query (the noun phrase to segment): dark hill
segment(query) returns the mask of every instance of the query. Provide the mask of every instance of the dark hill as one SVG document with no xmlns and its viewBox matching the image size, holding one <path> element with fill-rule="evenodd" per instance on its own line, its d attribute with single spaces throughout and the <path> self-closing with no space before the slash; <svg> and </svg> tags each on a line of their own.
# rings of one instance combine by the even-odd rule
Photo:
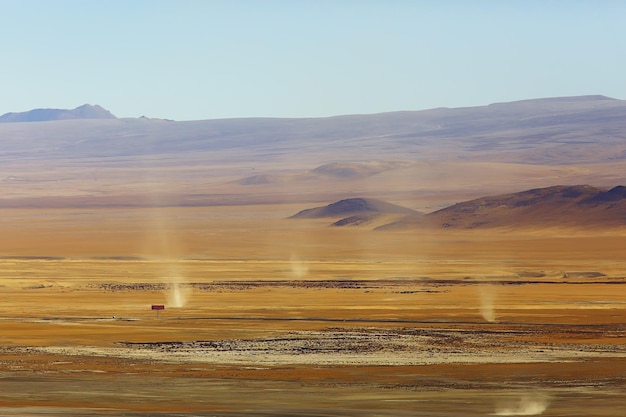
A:
<svg viewBox="0 0 626 417">
<path fill-rule="evenodd" d="M 467 229 L 495 227 L 611 227 L 626 226 L 626 187 L 618 186 L 608 190 L 585 185 L 557 186 L 536 189 L 510 194 L 486 197 L 459 203 L 423 216 L 419 218 L 408 218 L 380 227 L 384 229 L 402 229 L 416 227 L 425 227 Z"/>
<path fill-rule="evenodd" d="M 622 186 L 617 186 L 605 192 L 601 192 L 587 199 L 582 201 L 583 204 L 601 204 L 620 201 L 626 199 L 626 187 Z"/>
<path fill-rule="evenodd" d="M 114 115 L 107 110 L 97 105 L 92 105 L 86 104 L 73 109 L 34 109 L 26 112 L 8 113 L 0 116 L 0 123 L 33 122 L 76 119 L 117 119 Z"/>
<path fill-rule="evenodd" d="M 332 226 L 340 227 L 347 226 L 359 226 L 368 224 L 376 219 L 381 214 L 375 213 L 368 213 L 364 214 L 358 214 L 343 218 L 333 223 Z"/>
<path fill-rule="evenodd" d="M 289 218 L 320 218 L 347 217 L 366 214 L 408 214 L 419 215 L 417 211 L 404 207 L 379 200 L 366 198 L 352 198 L 341 200 L 323 207 L 314 208 L 303 210 Z"/>
</svg>

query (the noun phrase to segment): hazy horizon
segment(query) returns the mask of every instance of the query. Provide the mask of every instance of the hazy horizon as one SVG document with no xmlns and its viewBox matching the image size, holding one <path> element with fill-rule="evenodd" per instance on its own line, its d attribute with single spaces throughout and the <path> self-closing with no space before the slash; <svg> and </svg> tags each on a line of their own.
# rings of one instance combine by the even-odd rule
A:
<svg viewBox="0 0 626 417">
<path fill-rule="evenodd" d="M 415 112 L 435 110 L 448 110 L 467 109 L 490 106 L 500 104 L 508 104 L 520 102 L 540 100 L 563 99 L 575 99 L 583 97 L 603 97 L 610 100 L 625 101 L 621 99 L 597 94 L 589 94 L 591 95 L 551 97 L 537 97 L 510 101 L 508 102 L 497 102 L 481 104 L 474 106 L 462 106 L 458 107 L 442 106 L 433 108 L 417 109 L 406 109 L 394 110 L 371 113 L 356 113 L 334 114 L 322 116 L 277 117 L 269 116 L 237 116 L 218 118 L 194 119 L 187 119 L 179 120 L 168 117 L 156 118 L 171 121 L 189 122 L 198 121 L 238 119 L 319 119 L 349 116 L 373 116 L 378 114 Z M 95 107 L 99 107 L 106 111 L 110 112 L 116 119 L 153 118 L 145 115 L 137 116 L 118 116 L 114 110 L 95 102 L 90 103 L 83 103 L 70 108 L 50 107 L 39 107 L 28 109 L 15 111 L 11 111 L 1 114 L 0 117 L 12 114 L 22 114 L 34 111 L 73 111 L 85 106 Z"/>
</svg>

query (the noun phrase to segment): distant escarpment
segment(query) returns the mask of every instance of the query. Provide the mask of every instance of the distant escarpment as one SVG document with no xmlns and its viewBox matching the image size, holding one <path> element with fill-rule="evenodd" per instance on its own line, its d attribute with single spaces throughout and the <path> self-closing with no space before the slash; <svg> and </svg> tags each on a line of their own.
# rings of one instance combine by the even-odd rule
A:
<svg viewBox="0 0 626 417">
<path fill-rule="evenodd" d="M 112 113 L 98 105 L 92 105 L 86 104 L 73 109 L 34 109 L 26 112 L 6 113 L 0 117 L 0 123 L 36 122 L 60 120 L 79 119 L 117 119 Z"/>
<path fill-rule="evenodd" d="M 459 203 L 420 217 L 408 217 L 380 227 L 379 229 L 397 230 L 426 227 L 448 229 L 470 229 L 502 227 L 507 228 L 537 228 L 548 227 L 602 228 L 626 226 L 626 187 L 620 185 L 610 189 L 601 189 L 587 185 L 577 185 L 575 186 L 556 186 L 535 189 L 509 194 L 485 197 Z"/>
</svg>

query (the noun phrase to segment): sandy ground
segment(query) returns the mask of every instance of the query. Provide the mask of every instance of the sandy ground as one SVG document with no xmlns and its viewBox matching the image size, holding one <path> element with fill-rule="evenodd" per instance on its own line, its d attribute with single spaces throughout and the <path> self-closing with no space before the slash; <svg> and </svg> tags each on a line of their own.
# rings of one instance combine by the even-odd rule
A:
<svg viewBox="0 0 626 417">
<path fill-rule="evenodd" d="M 256 207 L 80 210 L 5 210 L 0 237 L 0 334 L 0 415 L 67 415 L 372 416 L 484 416 L 489 415 L 624 416 L 626 381 L 626 264 L 626 235 L 619 231 L 524 230 L 417 235 L 412 233 L 330 228 L 326 220 L 299 222 L 284 219 L 302 207 L 294 205 Z M 151 304 L 166 305 L 158 317 Z"/>
</svg>

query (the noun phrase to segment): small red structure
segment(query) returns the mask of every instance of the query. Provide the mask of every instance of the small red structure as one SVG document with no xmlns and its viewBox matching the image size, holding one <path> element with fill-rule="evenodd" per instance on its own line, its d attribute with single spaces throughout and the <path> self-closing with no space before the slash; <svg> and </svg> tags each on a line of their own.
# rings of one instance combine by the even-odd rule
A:
<svg viewBox="0 0 626 417">
<path fill-rule="evenodd" d="M 152 305 L 151 308 L 152 310 L 156 310 L 157 312 L 157 318 L 159 318 L 159 315 L 160 311 L 165 309 L 165 306 L 163 305 Z"/>
</svg>

